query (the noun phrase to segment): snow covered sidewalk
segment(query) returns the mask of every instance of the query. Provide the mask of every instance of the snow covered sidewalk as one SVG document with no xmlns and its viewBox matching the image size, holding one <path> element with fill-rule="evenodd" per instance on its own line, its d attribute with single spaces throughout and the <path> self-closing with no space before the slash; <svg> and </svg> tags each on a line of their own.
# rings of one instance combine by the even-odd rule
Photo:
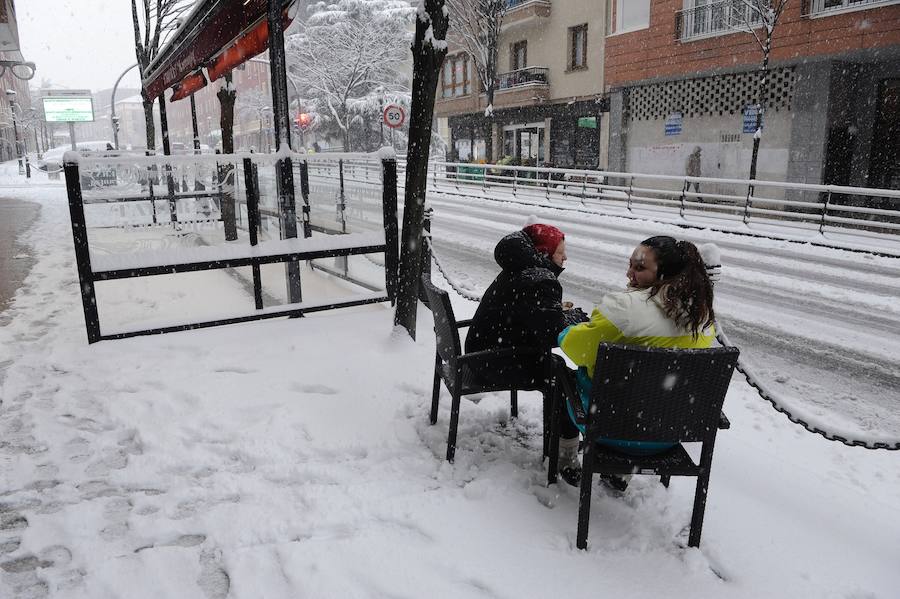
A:
<svg viewBox="0 0 900 599">
<path fill-rule="evenodd" d="M 445 395 L 437 426 L 427 425 L 434 349 L 430 313 L 421 310 L 418 342 L 391 333 L 392 311 L 378 306 L 191 332 L 86 345 L 64 190 L 60 187 L 0 188 L 0 195 L 35 200 L 43 205 L 38 223 L 25 238 L 37 262 L 0 325 L 0 597 L 396 598 L 695 597 L 891 599 L 900 585 L 900 462 L 896 453 L 876 452 L 830 443 L 787 422 L 736 377 L 724 408 L 734 426 L 719 434 L 701 549 L 683 549 L 694 480 L 674 479 L 668 492 L 652 477 L 637 477 L 622 498 L 600 490 L 595 494 L 589 552 L 574 549 L 578 490 L 544 488 L 545 470 L 540 458 L 540 398 L 522 393 L 519 420 L 509 421 L 507 395 L 486 395 L 478 405 L 463 403 L 456 464 L 444 463 L 449 401 Z M 458 307 L 461 318 L 475 309 L 464 301 Z"/>
</svg>

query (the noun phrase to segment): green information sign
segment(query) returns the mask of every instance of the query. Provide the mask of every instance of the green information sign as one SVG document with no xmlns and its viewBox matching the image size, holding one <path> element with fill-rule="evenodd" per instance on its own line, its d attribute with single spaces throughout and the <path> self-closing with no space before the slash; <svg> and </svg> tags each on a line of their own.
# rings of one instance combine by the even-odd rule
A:
<svg viewBox="0 0 900 599">
<path fill-rule="evenodd" d="M 94 118 L 92 101 L 92 97 L 43 97 L 43 102 L 45 118 L 46 122 L 92 122 Z"/>
<path fill-rule="evenodd" d="M 577 126 L 581 128 L 586 128 L 597 129 L 597 121 L 596 117 L 580 117 L 577 122 Z"/>
</svg>

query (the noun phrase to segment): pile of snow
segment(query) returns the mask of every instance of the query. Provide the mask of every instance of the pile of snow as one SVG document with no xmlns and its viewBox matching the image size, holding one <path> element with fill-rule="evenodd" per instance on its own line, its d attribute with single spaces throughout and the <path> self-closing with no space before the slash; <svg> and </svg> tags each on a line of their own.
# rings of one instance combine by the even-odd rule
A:
<svg viewBox="0 0 900 599">
<path fill-rule="evenodd" d="M 622 497 L 600 488 L 594 493 L 589 551 L 575 550 L 578 490 L 561 485 L 547 490 L 540 454 L 540 396 L 522 392 L 519 419 L 509 420 L 507 395 L 489 394 L 462 406 L 456 464 L 443 462 L 450 403 L 444 390 L 437 426 L 428 425 L 434 345 L 429 312 L 420 310 L 418 341 L 393 332 L 391 309 L 381 305 L 275 321 L 86 345 L 64 190 L 57 186 L 0 188 L 0 195 L 41 202 L 40 222 L 24 237 L 36 264 L 0 326 L 0 597 L 106 598 L 411 597 L 495 598 L 592 597 L 822 597 L 851 599 L 894 598 L 900 581 L 900 470 L 896 454 L 849 448 L 807 433 L 776 413 L 736 376 L 724 407 L 733 427 L 718 436 L 701 549 L 684 549 L 694 480 L 675 478 L 667 491 L 653 477 L 636 477 Z M 245 293 L 224 275 L 206 282 L 208 295 Z M 151 307 L 160 318 L 174 316 L 164 300 Z M 459 317 L 471 315 L 475 305 L 459 300 Z"/>
</svg>

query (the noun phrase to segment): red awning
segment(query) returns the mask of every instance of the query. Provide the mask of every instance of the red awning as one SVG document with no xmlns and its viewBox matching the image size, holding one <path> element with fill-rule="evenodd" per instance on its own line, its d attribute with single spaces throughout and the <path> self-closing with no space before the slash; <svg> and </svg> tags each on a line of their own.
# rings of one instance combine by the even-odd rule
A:
<svg viewBox="0 0 900 599">
<path fill-rule="evenodd" d="M 207 81 L 202 72 L 198 72 L 187 77 L 174 87 L 174 92 L 170 98 L 171 102 L 186 98 L 207 85 Z"/>
<path fill-rule="evenodd" d="M 143 85 L 149 97 L 156 97 L 166 89 L 177 84 L 190 74 L 196 72 L 224 50 L 236 45 L 244 35 L 266 21 L 268 0 L 201 0 L 142 75 Z M 296 0 L 279 0 L 286 8 Z M 245 61 L 255 54 L 245 56 Z M 231 68 L 241 63 L 237 62 Z"/>
<path fill-rule="evenodd" d="M 263 19 L 212 60 L 207 69 L 210 81 L 214 81 L 224 76 L 231 70 L 255 56 L 265 51 L 268 47 L 269 28 L 267 19 Z M 285 30 L 292 20 L 287 9 L 283 14 L 283 23 Z"/>
</svg>

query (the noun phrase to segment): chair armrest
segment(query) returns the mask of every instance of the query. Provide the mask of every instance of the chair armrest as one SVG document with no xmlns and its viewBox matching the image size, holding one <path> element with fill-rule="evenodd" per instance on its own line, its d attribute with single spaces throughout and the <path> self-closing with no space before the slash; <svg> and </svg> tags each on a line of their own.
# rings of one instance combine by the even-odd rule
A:
<svg viewBox="0 0 900 599">
<path fill-rule="evenodd" d="M 466 319 L 458 321 L 457 322 L 456 324 L 457 328 L 462 328 L 471 326 L 473 319 Z"/>
<path fill-rule="evenodd" d="M 458 364 L 462 364 L 474 360 L 485 358 L 500 358 L 513 357 L 536 356 L 549 354 L 549 351 L 530 347 L 510 347 L 506 348 L 473 352 L 461 355 L 456 360 Z"/>
<path fill-rule="evenodd" d="M 720 412 L 718 425 L 718 429 L 723 430 L 730 429 L 730 422 L 724 413 L 725 412 Z"/>
</svg>

